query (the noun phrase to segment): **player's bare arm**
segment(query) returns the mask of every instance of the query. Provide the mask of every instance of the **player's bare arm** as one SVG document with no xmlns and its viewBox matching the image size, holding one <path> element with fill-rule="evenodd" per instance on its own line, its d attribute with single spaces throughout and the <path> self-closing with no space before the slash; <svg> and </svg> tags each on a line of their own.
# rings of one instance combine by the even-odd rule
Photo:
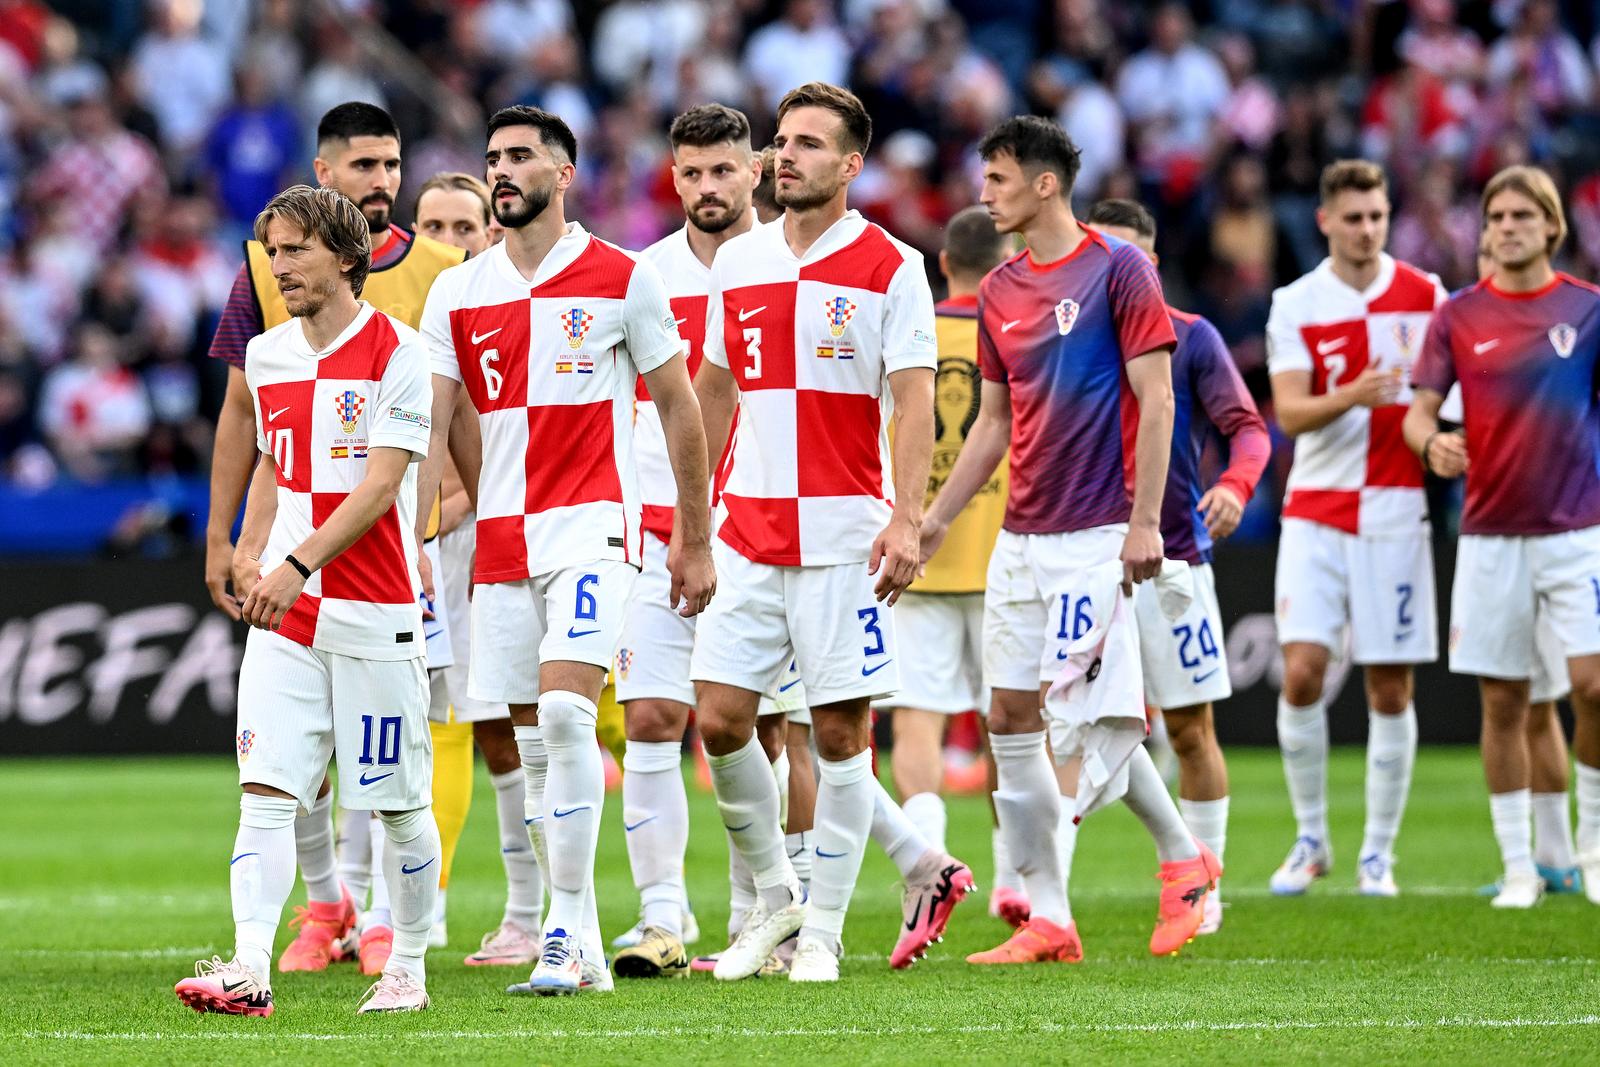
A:
<svg viewBox="0 0 1600 1067">
<path fill-rule="evenodd" d="M 234 620 L 239 620 L 238 599 L 227 591 L 235 551 L 231 540 L 232 524 L 246 493 L 256 455 L 254 409 L 244 373 L 236 367 L 229 367 L 226 392 L 218 418 L 214 441 L 210 486 L 210 500 L 206 536 L 205 582 L 214 605 Z"/>
<path fill-rule="evenodd" d="M 715 592 L 716 578 L 709 547 L 709 461 L 705 427 L 684 357 L 680 353 L 642 376 L 660 415 L 678 494 L 667 558 L 671 601 L 683 617 L 691 617 L 703 611 Z"/>
<path fill-rule="evenodd" d="M 430 513 L 442 480 L 445 458 L 450 452 L 451 429 L 460 383 L 449 376 L 434 374 L 432 378 L 433 391 L 429 451 L 419 466 L 417 519 L 415 533 L 419 545 L 423 542 Z M 431 600 L 435 595 L 431 566 L 424 553 L 418 552 L 419 575 L 425 595 Z M 463 469 L 461 457 L 454 457 L 465 484 L 468 472 Z M 472 472 L 472 498 L 475 505 L 476 472 Z"/>
<path fill-rule="evenodd" d="M 290 553 L 312 573 L 323 567 L 357 541 L 395 502 L 412 455 L 407 449 L 375 446 L 369 451 L 364 479 L 338 506 L 324 523 Z M 246 621 L 258 628 L 276 630 L 303 590 L 307 579 L 290 563 L 286 561 L 256 584 L 244 602 L 242 613 Z"/>
<path fill-rule="evenodd" d="M 1160 513 L 1170 457 L 1174 402 L 1170 375 L 1171 349 L 1159 349 L 1137 357 L 1126 364 L 1126 372 L 1140 411 L 1135 446 L 1135 481 L 1129 530 L 1122 553 L 1125 588 L 1131 588 L 1131 583 L 1155 578 L 1160 572 L 1164 556 L 1164 546 L 1160 531 Z"/>
<path fill-rule="evenodd" d="M 737 386 L 731 371 L 706 359 L 702 364 L 694 380 L 693 386 L 700 409 L 707 449 L 708 472 L 714 473 L 712 466 L 718 462 L 724 453 L 731 430 L 737 402 Z"/>
<path fill-rule="evenodd" d="M 934 372 L 926 367 L 908 367 L 888 374 L 888 381 L 894 400 L 893 468 L 895 487 L 895 505 L 888 524 L 874 541 L 868 571 L 879 576 L 874 588 L 877 598 L 893 605 L 915 578 L 919 569 L 923 500 L 927 490 L 934 434 L 933 402 Z"/>
<path fill-rule="evenodd" d="M 268 541 L 276 513 L 276 465 L 270 460 L 264 459 L 257 463 L 250 485 L 246 509 L 238 541 L 233 554 L 232 571 L 234 597 L 240 605 L 261 579 L 260 557 Z"/>
<path fill-rule="evenodd" d="M 1349 383 L 1321 396 L 1311 393 L 1311 373 L 1305 370 L 1285 371 L 1271 376 L 1271 384 L 1275 413 L 1280 426 L 1291 437 L 1321 429 L 1355 407 L 1377 408 L 1394 403 L 1403 383 L 1401 369 L 1380 370 L 1369 367 Z"/>
<path fill-rule="evenodd" d="M 482 464 L 482 437 L 477 412 L 465 391 L 461 391 L 454 406 L 448 441 L 449 457 L 459 485 L 465 496 L 465 509 L 456 525 L 477 508 L 478 489 Z M 442 525 L 441 532 L 449 532 L 454 525 Z M 445 490 L 448 498 L 450 486 L 446 483 Z"/>
<path fill-rule="evenodd" d="M 1012 416 L 1009 387 L 1005 384 L 984 379 L 981 383 L 979 412 L 948 477 L 923 518 L 921 530 L 919 563 L 925 565 L 937 551 L 946 536 L 950 523 L 993 475 L 1009 448 Z"/>
<path fill-rule="evenodd" d="M 1455 478 L 1465 473 L 1468 466 L 1468 454 L 1464 435 L 1459 431 L 1441 431 L 1437 416 L 1445 398 L 1435 390 L 1418 387 L 1414 389 L 1412 402 L 1403 420 L 1402 431 L 1406 444 L 1421 460 L 1425 469 L 1442 477 Z"/>
</svg>

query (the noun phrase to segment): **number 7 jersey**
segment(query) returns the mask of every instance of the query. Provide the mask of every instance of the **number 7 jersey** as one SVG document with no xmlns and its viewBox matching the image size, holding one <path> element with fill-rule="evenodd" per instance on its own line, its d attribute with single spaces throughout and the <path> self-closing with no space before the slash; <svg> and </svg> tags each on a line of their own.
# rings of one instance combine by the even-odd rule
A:
<svg viewBox="0 0 1600 1067">
<path fill-rule="evenodd" d="M 482 584 L 516 581 L 584 562 L 614 560 L 640 565 L 641 509 L 631 444 L 636 376 L 662 366 L 681 350 L 681 343 L 660 274 L 653 266 L 570 223 L 529 282 L 512 263 L 504 243 L 441 274 L 430 291 L 421 326 L 434 374 L 460 380 L 478 413 L 484 446 L 477 507 L 475 581 Z"/>
<path fill-rule="evenodd" d="M 1381 253 L 1378 275 L 1364 292 L 1350 287 L 1334 273 L 1330 258 L 1296 281 L 1274 292 L 1267 329 L 1268 373 L 1309 371 L 1311 396 L 1328 395 L 1369 369 L 1400 370 L 1402 385 L 1395 403 L 1374 409 L 1356 405 L 1322 428 L 1297 436 L 1282 517 L 1304 519 L 1354 534 L 1410 533 L 1421 529 L 1427 517 L 1422 468 L 1403 440 L 1400 426 L 1411 399 L 1410 372 L 1420 353 L 1433 312 L 1449 296 L 1436 277 Z"/>
</svg>

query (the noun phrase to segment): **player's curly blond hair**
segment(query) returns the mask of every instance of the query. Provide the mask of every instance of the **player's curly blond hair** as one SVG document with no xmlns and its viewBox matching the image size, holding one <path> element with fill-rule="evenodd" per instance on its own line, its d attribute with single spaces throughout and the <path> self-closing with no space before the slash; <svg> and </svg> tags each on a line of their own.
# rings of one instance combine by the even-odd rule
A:
<svg viewBox="0 0 1600 1067">
<path fill-rule="evenodd" d="M 353 261 L 353 266 L 345 274 L 351 285 L 353 295 L 359 298 L 371 266 L 371 234 L 367 219 L 356 204 L 343 194 L 328 188 L 316 188 L 302 184 L 290 187 L 273 197 L 255 220 L 254 237 L 264 245 L 268 226 L 276 217 L 297 226 L 305 236 L 317 238 L 340 259 Z"/>
<path fill-rule="evenodd" d="M 1554 182 L 1547 172 L 1537 167 L 1526 165 L 1513 165 L 1503 169 L 1493 176 L 1485 187 L 1481 201 L 1481 215 L 1483 223 L 1487 225 L 1489 205 L 1492 199 L 1506 191 L 1516 192 L 1535 202 L 1554 226 L 1555 231 L 1547 241 L 1546 254 L 1553 256 L 1568 236 L 1568 227 L 1559 193 Z"/>
</svg>

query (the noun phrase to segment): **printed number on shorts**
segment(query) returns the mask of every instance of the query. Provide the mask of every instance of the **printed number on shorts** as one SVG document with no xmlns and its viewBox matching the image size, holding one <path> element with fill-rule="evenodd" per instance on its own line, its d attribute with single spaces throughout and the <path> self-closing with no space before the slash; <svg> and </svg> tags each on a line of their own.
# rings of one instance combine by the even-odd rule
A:
<svg viewBox="0 0 1600 1067">
<path fill-rule="evenodd" d="M 762 372 L 761 357 L 762 329 L 758 327 L 748 327 L 743 330 L 743 336 L 746 343 L 746 354 L 751 363 L 744 369 L 744 378 L 749 379 L 761 378 Z"/>
<path fill-rule="evenodd" d="M 1091 598 L 1087 596 L 1074 598 L 1064 593 L 1061 597 L 1061 612 L 1057 638 L 1064 641 L 1075 641 L 1090 631 L 1094 624 L 1090 610 L 1092 606 Z M 1069 609 L 1071 617 L 1071 625 L 1069 634 Z"/>
<path fill-rule="evenodd" d="M 1413 626 L 1414 618 L 1411 613 L 1411 602 L 1413 594 L 1413 586 L 1409 583 L 1401 583 L 1396 585 L 1396 592 L 1398 597 L 1397 618 L 1397 625 L 1402 628 Z"/>
<path fill-rule="evenodd" d="M 1219 649 L 1208 620 L 1202 620 L 1198 628 L 1185 624 L 1174 627 L 1172 632 L 1179 642 L 1179 657 L 1181 666 L 1188 671 L 1200 666 L 1203 658 L 1215 659 L 1219 654 Z M 1197 644 L 1199 656 L 1191 656 L 1191 644 Z"/>
<path fill-rule="evenodd" d="M 1594 591 L 1596 598 L 1596 614 L 1600 616 L 1600 578 L 1591 577 L 1591 586 Z"/>
<path fill-rule="evenodd" d="M 484 351 L 480 356 L 480 367 L 482 371 L 486 393 L 489 400 L 494 400 L 498 398 L 501 392 L 503 384 L 503 377 L 501 373 L 491 368 L 489 364 L 499 362 L 500 354 L 496 348 L 491 348 Z"/>
<path fill-rule="evenodd" d="M 885 645 L 879 622 L 879 614 L 877 606 L 858 610 L 858 619 L 864 620 L 864 633 L 872 639 L 873 643 L 864 647 L 864 655 L 868 656 L 881 655 L 885 650 Z"/>
<path fill-rule="evenodd" d="M 598 574 L 585 574 L 579 580 L 576 587 L 576 597 L 574 618 L 578 620 L 588 620 L 592 621 L 597 619 L 597 604 L 593 593 L 588 590 L 598 584 Z"/>
<path fill-rule="evenodd" d="M 376 765 L 395 765 L 399 763 L 401 718 L 397 716 L 377 717 L 377 743 L 376 760 L 373 752 L 374 732 L 374 716 L 362 715 L 363 734 L 362 751 L 357 763 L 365 766 Z"/>
</svg>

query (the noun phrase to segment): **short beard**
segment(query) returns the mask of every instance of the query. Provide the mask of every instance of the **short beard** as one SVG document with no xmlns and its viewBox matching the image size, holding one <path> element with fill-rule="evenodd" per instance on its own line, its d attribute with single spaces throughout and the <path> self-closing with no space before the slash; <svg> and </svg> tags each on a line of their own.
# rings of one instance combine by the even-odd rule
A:
<svg viewBox="0 0 1600 1067">
<path fill-rule="evenodd" d="M 392 216 L 392 205 L 382 202 L 377 202 L 361 208 L 368 223 L 370 233 L 374 235 L 384 232 L 389 227 Z"/>
<path fill-rule="evenodd" d="M 838 191 L 838 186 L 827 190 L 815 184 L 802 182 L 799 186 L 786 191 L 781 184 L 774 184 L 774 199 L 779 206 L 787 210 L 803 211 L 820 207 L 834 198 Z"/>
<path fill-rule="evenodd" d="M 493 215 L 502 227 L 508 230 L 519 229 L 529 224 L 546 210 L 552 198 L 553 188 L 518 191 L 522 198 L 522 207 L 504 204 L 496 197 L 493 202 Z"/>
<path fill-rule="evenodd" d="M 714 218 L 709 221 L 704 221 L 698 210 L 689 212 L 687 216 L 688 222 L 701 232 L 708 234 L 717 234 L 725 231 L 742 218 L 749 210 L 748 203 L 740 210 L 734 210 L 734 205 L 728 205 L 723 209 L 724 213 L 719 217 Z"/>
<path fill-rule="evenodd" d="M 302 288 L 297 304 L 291 304 L 285 299 L 285 305 L 291 317 L 312 317 L 326 308 L 337 294 L 339 282 L 335 280 L 316 286 L 307 285 Z"/>
</svg>

